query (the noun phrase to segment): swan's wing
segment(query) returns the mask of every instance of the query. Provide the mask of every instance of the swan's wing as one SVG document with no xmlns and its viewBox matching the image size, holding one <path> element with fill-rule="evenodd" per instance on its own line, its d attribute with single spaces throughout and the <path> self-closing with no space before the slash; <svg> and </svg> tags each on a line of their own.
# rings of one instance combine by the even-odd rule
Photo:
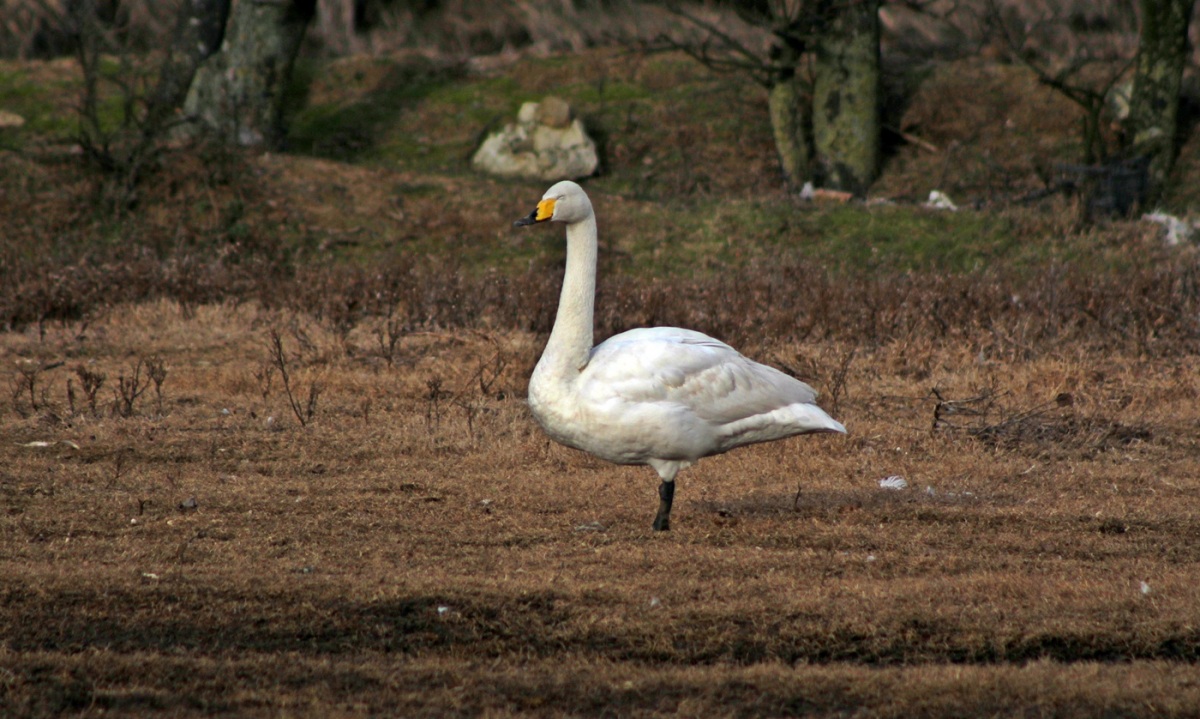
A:
<svg viewBox="0 0 1200 719">
<path fill-rule="evenodd" d="M 615 336 L 595 348 L 586 371 L 589 394 L 597 390 L 612 399 L 633 403 L 662 402 L 682 405 L 700 419 L 716 425 L 726 425 L 792 405 L 815 403 L 816 393 L 810 386 L 773 368 L 751 361 L 726 344 L 698 332 L 676 328 L 635 329 Z"/>
</svg>

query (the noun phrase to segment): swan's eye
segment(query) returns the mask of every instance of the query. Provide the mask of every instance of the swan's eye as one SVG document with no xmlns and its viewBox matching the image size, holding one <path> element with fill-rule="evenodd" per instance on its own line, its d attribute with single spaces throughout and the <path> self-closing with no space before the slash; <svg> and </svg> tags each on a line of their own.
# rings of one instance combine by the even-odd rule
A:
<svg viewBox="0 0 1200 719">
<path fill-rule="evenodd" d="M 538 203 L 536 218 L 537 221 L 542 221 L 551 219 L 553 215 L 556 201 L 553 197 L 548 199 L 544 199 Z"/>
</svg>

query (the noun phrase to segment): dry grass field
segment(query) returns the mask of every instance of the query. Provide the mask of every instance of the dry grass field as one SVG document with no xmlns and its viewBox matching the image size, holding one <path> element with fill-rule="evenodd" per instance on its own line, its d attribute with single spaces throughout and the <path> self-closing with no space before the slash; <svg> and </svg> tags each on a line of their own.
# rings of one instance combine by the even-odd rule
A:
<svg viewBox="0 0 1200 719">
<path fill-rule="evenodd" d="M 944 97 L 974 81 L 950 71 L 927 81 L 909 111 L 945 152 L 897 147 L 877 191 L 896 205 L 797 205 L 773 175 L 764 101 L 688 65 L 603 51 L 588 56 L 519 62 L 496 77 L 407 78 L 430 86 L 386 105 L 401 130 L 378 130 L 381 157 L 169 155 L 128 216 L 114 218 L 87 208 L 100 181 L 38 139 L 0 156 L 0 321 L 0 570 L 0 713 L 4 716 L 549 716 L 1191 717 L 1200 709 L 1200 265 L 1194 247 L 1163 248 L 1157 226 L 1127 220 L 1080 223 L 1077 197 L 1020 207 L 1004 200 L 1037 186 L 1033 158 L 1068 148 L 1073 116 L 1014 69 L 957 67 L 1020 107 L 972 135 Z M 615 467 L 551 443 L 530 418 L 523 395 L 551 321 L 562 264 L 561 230 L 511 231 L 545 188 L 484 180 L 465 171 L 464 151 L 486 114 L 513 109 L 512 82 L 538 95 L 559 87 L 605 136 L 606 172 L 589 183 L 603 231 L 597 340 L 635 325 L 678 324 L 703 330 L 812 383 L 849 435 L 796 438 L 707 459 L 680 475 L 671 532 L 652 533 L 658 478 L 648 467 Z M 932 179 L 981 212 L 939 213 L 918 207 Z M 41 88 L 63 81 L 64 64 L 8 65 L 0 77 L 35 76 Z M 299 114 L 296 141 L 333 136 Z M 1195 172 L 1196 142 L 1185 147 L 1182 174 Z M 908 488 L 887 489 L 879 481 L 899 475 Z"/>
<path fill-rule="evenodd" d="M 341 339 L 308 320 L 241 306 L 205 306 L 186 317 L 174 303 L 119 307 L 90 322 L 2 336 L 3 352 L 22 361 L 63 361 L 38 378 L 50 392 L 39 410 L 4 415 L 0 684 L 9 715 L 94 714 L 395 715 L 553 715 L 1188 716 L 1200 705 L 1196 587 L 1200 580 L 1200 363 L 1193 357 L 1156 358 L 1066 346 L 1027 362 L 984 358 L 958 344 L 901 343 L 861 350 L 830 342 L 777 346 L 774 357 L 799 357 L 841 383 L 835 412 L 851 430 L 849 437 L 796 438 L 708 459 L 682 476 L 673 531 L 651 533 L 657 479 L 648 468 L 617 468 L 552 444 L 536 429 L 522 401 L 525 377 L 540 348 L 537 335 L 512 332 L 422 332 L 401 340 L 392 367 L 363 351 L 376 340 L 366 331 Z M 104 409 L 117 398 L 106 385 L 93 414 L 75 377 L 75 413 L 68 411 L 65 390 L 79 362 L 114 384 L 146 356 L 167 368 L 160 401 L 151 382 L 127 419 Z M 297 399 L 318 382 L 317 412 L 302 427 L 273 374 L 270 330 L 279 330 Z M 882 489 L 880 478 L 905 476 L 908 489 Z M 950 404 L 985 394 L 989 403 Z"/>
<path fill-rule="evenodd" d="M 398 342 L 390 365 L 370 350 L 379 343 L 368 326 L 341 337 L 306 318 L 241 306 L 202 306 L 189 313 L 165 301 L 117 308 L 89 321 L 3 335 L 2 352 L 21 363 L 43 365 L 31 397 L 16 392 L 2 422 L 1 696 L 10 715 L 121 714 L 681 715 L 1190 715 L 1200 706 L 1200 628 L 1195 591 L 1200 579 L 1200 359 L 1099 352 L 1075 342 L 1027 361 L 983 358 L 964 342 L 899 342 L 859 350 L 832 342 L 781 344 L 762 359 L 797 358 L 840 386 L 835 412 L 851 429 L 849 437 L 797 438 L 708 459 L 681 477 L 673 532 L 650 533 L 656 479 L 650 469 L 612 467 L 546 441 L 523 406 L 524 379 L 539 352 L 539 336 L 509 331 L 415 332 Z M 142 359 L 166 370 L 159 396 L 151 380 L 123 418 L 118 388 Z M 280 337 L 303 427 L 273 367 L 272 330 Z M 107 376 L 92 413 L 77 368 Z M 883 490 L 878 479 L 906 477 L 906 490 Z M 314 382 L 320 389 L 312 419 L 305 407 Z"/>
</svg>

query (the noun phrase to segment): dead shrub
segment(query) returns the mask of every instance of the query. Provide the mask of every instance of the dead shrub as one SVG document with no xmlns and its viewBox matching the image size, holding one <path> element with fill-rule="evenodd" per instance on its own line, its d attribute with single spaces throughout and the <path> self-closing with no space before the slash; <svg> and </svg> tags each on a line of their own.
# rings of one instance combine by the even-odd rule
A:
<svg viewBox="0 0 1200 719">
<path fill-rule="evenodd" d="M 250 179 L 253 175 L 240 155 L 204 153 L 195 156 L 168 153 L 162 157 L 161 182 L 144 184 L 140 190 L 146 210 L 135 216 L 113 218 L 95 211 L 89 186 L 75 179 L 76 168 L 49 163 L 54 183 L 15 182 L 0 188 L 0 214 L 23 218 L 0 236 L 0 326 L 18 328 L 54 321 L 82 319 L 99 308 L 157 298 L 175 299 L 187 314 L 201 304 L 231 300 L 262 299 L 269 303 L 288 289 L 279 282 L 294 276 L 295 254 L 279 233 L 279 218 L 269 212 L 246 214 L 220 211 L 222 206 L 243 206 L 261 202 L 261 191 Z M 10 158 L 0 158 L 0 177 L 31 172 Z"/>
<path fill-rule="evenodd" d="M 15 412 L 22 417 L 27 417 L 37 412 L 39 408 L 47 405 L 47 388 L 38 386 L 46 366 L 45 362 L 35 362 L 25 361 L 18 363 L 17 371 L 10 384 L 12 404 Z M 27 410 L 22 404 L 25 400 L 29 401 Z"/>
<path fill-rule="evenodd" d="M 605 278 L 599 287 L 595 317 L 597 340 L 633 327 L 663 325 L 692 327 L 740 347 L 796 341 L 836 340 L 871 346 L 918 337 L 958 341 L 1028 359 L 1064 341 L 1080 341 L 1091 347 L 1127 350 L 1156 356 L 1189 353 L 1200 347 L 1200 269 L 1185 259 L 1145 259 L 1118 272 L 1099 272 L 1060 264 L 1037 269 L 999 268 L 952 274 L 923 271 L 892 273 L 860 270 L 833 272 L 810 260 L 784 258 L 698 278 Z M 317 318 L 345 342 L 359 324 L 374 317 L 387 321 L 375 330 L 380 354 L 387 361 L 405 333 L 436 329 L 502 328 L 548 333 L 556 313 L 560 275 L 536 268 L 512 277 L 493 272 L 476 274 L 443 260 L 399 260 L 379 271 L 358 268 L 300 267 L 292 273 L 274 262 L 239 264 L 205 263 L 176 259 L 164 264 L 144 255 L 107 264 L 86 260 L 18 280 L 0 292 L 1 321 L 10 326 L 85 316 L 96 307 L 157 297 L 181 298 L 186 307 L 218 300 L 260 299 L 268 308 L 279 307 Z"/>
<path fill-rule="evenodd" d="M 971 397 L 960 399 L 948 399 L 935 387 L 930 394 L 935 401 L 932 425 L 933 432 L 962 433 L 993 448 L 1041 454 L 1057 450 L 1076 450 L 1086 454 L 1105 451 L 1153 439 L 1151 428 L 1141 425 L 1130 425 L 1102 416 L 1080 414 L 1076 409 L 1073 395 L 1063 392 L 1048 401 L 1027 409 L 1017 409 L 1004 405 L 1001 395 L 990 389 Z"/>
<path fill-rule="evenodd" d="M 147 369 L 147 363 L 140 357 L 132 366 L 128 375 L 123 372 L 119 372 L 117 385 L 113 389 L 114 395 L 113 414 L 124 418 L 133 417 L 136 403 L 150 386 L 152 381 L 151 376 L 143 376 L 143 371 Z"/>
<path fill-rule="evenodd" d="M 97 395 L 103 384 L 106 379 L 106 375 L 102 373 L 91 371 L 84 365 L 80 364 L 75 369 L 75 373 L 79 380 L 90 411 L 94 417 L 97 413 Z M 72 405 L 72 413 L 75 409 Z"/>
</svg>

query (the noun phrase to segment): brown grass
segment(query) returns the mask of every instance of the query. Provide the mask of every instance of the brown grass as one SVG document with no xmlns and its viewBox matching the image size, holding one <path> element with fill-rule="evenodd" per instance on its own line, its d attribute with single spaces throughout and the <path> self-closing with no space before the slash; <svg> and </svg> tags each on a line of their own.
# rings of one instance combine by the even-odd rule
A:
<svg viewBox="0 0 1200 719">
<path fill-rule="evenodd" d="M 851 436 L 792 440 L 711 458 L 682 476 L 675 531 L 650 533 L 654 483 L 649 469 L 614 467 L 552 444 L 534 426 L 523 404 L 525 378 L 540 349 L 537 335 L 509 330 L 412 332 L 398 343 L 391 368 L 372 349 L 378 342 L 366 324 L 342 335 L 307 315 L 231 306 L 121 305 L 89 322 L 3 335 L 3 352 L 19 362 L 44 364 L 37 407 L 18 396 L 3 417 L 2 619 L 5 707 L 27 717 L 74 711 L 205 713 L 627 714 L 766 715 L 863 711 L 878 716 L 1136 713 L 1149 702 L 1161 714 L 1184 716 L 1200 702 L 1200 687 L 1184 679 L 1197 656 L 1194 585 L 1200 369 L 1193 355 L 1153 356 L 1065 341 L 1029 360 L 980 356 L 985 337 L 893 339 L 871 346 L 830 339 L 776 344 L 773 354 L 803 368 L 824 390 L 852 349 L 837 410 Z M 149 355 L 166 363 L 163 411 L 146 396 L 128 419 L 105 409 L 66 405 L 66 384 L 77 361 L 113 378 Z M 262 381 L 273 328 L 282 335 L 295 382 L 323 386 L 314 419 L 301 428 L 278 385 Z M 993 394 L 992 409 L 933 429 L 942 400 Z M 966 429 L 998 426 L 1025 413 L 1056 431 L 1009 431 L 1001 441 Z M 882 490 L 878 478 L 905 475 L 908 490 Z"/>
</svg>

